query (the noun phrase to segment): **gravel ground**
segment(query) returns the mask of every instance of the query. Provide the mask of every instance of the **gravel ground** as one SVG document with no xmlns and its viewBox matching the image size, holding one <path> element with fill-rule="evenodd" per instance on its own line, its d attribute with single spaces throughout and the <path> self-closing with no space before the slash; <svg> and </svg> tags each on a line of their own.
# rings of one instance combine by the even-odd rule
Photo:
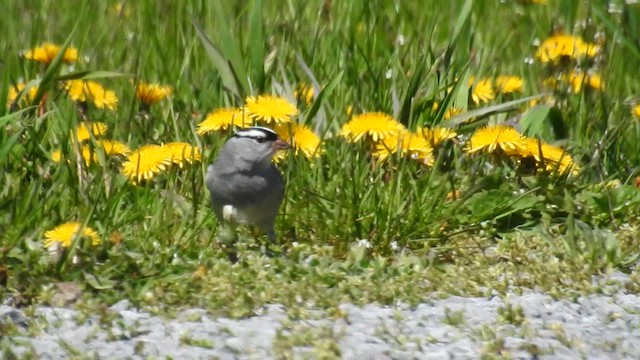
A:
<svg viewBox="0 0 640 360">
<path fill-rule="evenodd" d="M 30 319 L 21 311 L 8 306 L 0 306 L 0 322 L 16 324 L 18 335 L 0 337 L 0 348 L 8 348 L 20 358 L 32 351 L 41 359 L 95 358 L 106 359 L 141 358 L 217 359 L 252 359 L 320 357 L 327 354 L 346 359 L 476 359 L 486 354 L 519 359 L 547 358 L 560 359 L 616 359 L 640 357 L 640 297 L 635 294 L 592 295 L 572 301 L 555 299 L 533 291 L 517 296 L 511 294 L 506 302 L 500 297 L 480 298 L 450 297 L 410 307 L 401 305 L 390 307 L 371 304 L 363 307 L 345 304 L 340 307 L 343 315 L 331 320 L 320 311 L 312 312 L 311 320 L 296 320 L 280 305 L 267 306 L 261 315 L 244 319 L 213 318 L 201 309 L 186 310 L 174 319 L 168 320 L 133 309 L 126 300 L 118 303 L 103 313 L 113 320 L 105 325 L 104 317 L 92 316 L 83 323 L 78 323 L 78 311 L 65 308 L 38 307 Z"/>
</svg>

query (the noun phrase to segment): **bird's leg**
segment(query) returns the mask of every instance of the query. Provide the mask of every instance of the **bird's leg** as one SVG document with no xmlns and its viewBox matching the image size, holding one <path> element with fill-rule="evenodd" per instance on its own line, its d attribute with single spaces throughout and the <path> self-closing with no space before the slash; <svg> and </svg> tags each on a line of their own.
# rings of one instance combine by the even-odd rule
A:
<svg viewBox="0 0 640 360">
<path fill-rule="evenodd" d="M 265 255 L 270 257 L 278 254 L 278 253 L 274 251 L 269 249 L 268 245 L 271 244 L 276 244 L 276 237 L 275 230 L 272 228 L 266 232 L 269 239 L 269 242 L 263 245 L 263 249 L 262 250 L 264 254 Z"/>
<path fill-rule="evenodd" d="M 217 241 L 222 247 L 231 262 L 237 262 L 237 252 L 236 245 L 238 238 L 236 227 L 235 223 L 226 221 L 222 223 L 220 228 L 218 232 Z"/>
<path fill-rule="evenodd" d="M 236 244 L 238 240 L 236 215 L 237 217 L 237 210 L 232 205 L 225 205 L 223 208 L 223 220 L 218 235 L 217 239 L 219 243 L 223 244 L 229 258 L 233 262 L 237 262 L 237 255 Z"/>
</svg>

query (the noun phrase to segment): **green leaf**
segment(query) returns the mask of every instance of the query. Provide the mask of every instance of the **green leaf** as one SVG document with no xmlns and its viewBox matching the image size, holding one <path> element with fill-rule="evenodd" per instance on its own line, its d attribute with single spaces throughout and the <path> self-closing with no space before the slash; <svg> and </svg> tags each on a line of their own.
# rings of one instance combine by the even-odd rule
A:
<svg viewBox="0 0 640 360">
<path fill-rule="evenodd" d="M 109 289 L 113 288 L 116 284 L 116 282 L 115 281 L 104 278 L 97 277 L 93 275 L 86 272 L 85 273 L 84 271 L 83 276 L 88 285 L 90 285 L 93 289 L 100 290 Z"/>
<path fill-rule="evenodd" d="M 541 138 L 550 141 L 552 140 L 551 127 L 549 123 L 545 121 L 550 111 L 551 107 L 547 105 L 536 105 L 525 112 L 520 121 L 523 133 L 530 137 Z"/>
<path fill-rule="evenodd" d="M 201 41 L 209 57 L 219 74 L 226 89 L 235 97 L 241 100 L 243 97 L 239 89 L 239 85 L 236 81 L 236 77 L 229 63 L 225 58 L 220 51 L 206 35 L 203 29 L 196 21 L 192 16 L 192 22 Z"/>
</svg>

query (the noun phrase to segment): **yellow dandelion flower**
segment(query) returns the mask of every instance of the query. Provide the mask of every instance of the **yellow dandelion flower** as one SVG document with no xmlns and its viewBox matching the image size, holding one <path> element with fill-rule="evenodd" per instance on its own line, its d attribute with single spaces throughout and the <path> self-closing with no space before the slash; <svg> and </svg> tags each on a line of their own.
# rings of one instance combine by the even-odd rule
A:
<svg viewBox="0 0 640 360">
<path fill-rule="evenodd" d="M 314 131 L 305 126 L 294 123 L 287 124 L 281 124 L 275 127 L 275 131 L 281 139 L 285 140 L 291 144 L 295 151 L 296 156 L 300 152 L 302 152 L 306 158 L 310 159 L 319 156 L 323 150 L 320 146 L 321 142 L 320 138 L 316 135 Z"/>
<path fill-rule="evenodd" d="M 459 114 L 463 113 L 463 109 L 455 107 L 449 107 L 446 111 L 444 115 L 444 119 L 447 120 Z"/>
<path fill-rule="evenodd" d="M 542 83 L 544 87 L 555 89 L 558 87 L 559 82 L 558 78 L 552 77 L 548 77 L 544 79 Z"/>
<path fill-rule="evenodd" d="M 471 98 L 474 104 L 478 105 L 478 104 L 492 101 L 495 97 L 495 93 L 491 79 L 486 78 L 482 79 L 476 81 L 475 77 L 471 77 L 469 80 L 469 86 L 472 90 L 471 91 Z"/>
<path fill-rule="evenodd" d="M 582 91 L 584 85 L 596 90 L 604 90 L 604 85 L 600 75 L 596 73 L 590 73 L 588 74 L 582 71 L 577 71 L 563 76 L 562 80 L 569 83 L 573 92 L 577 94 Z"/>
<path fill-rule="evenodd" d="M 97 140 L 97 146 L 104 149 L 106 156 L 117 155 L 126 155 L 131 152 L 130 148 L 125 144 L 121 142 L 112 140 Z"/>
<path fill-rule="evenodd" d="M 495 83 L 497 92 L 503 94 L 507 94 L 515 92 L 522 92 L 524 88 L 524 83 L 523 79 L 517 76 L 497 76 Z"/>
<path fill-rule="evenodd" d="M 433 128 L 418 128 L 416 132 L 424 137 L 431 147 L 436 147 L 446 140 L 452 139 L 456 137 L 457 133 L 452 129 L 441 127 L 437 127 Z"/>
<path fill-rule="evenodd" d="M 586 42 L 579 37 L 563 34 L 558 34 L 550 37 L 544 40 L 539 46 L 535 54 L 536 58 L 540 59 L 544 63 L 553 62 L 557 62 L 564 58 L 578 59 L 584 57 L 593 57 L 598 53 L 600 49 L 598 45 Z"/>
<path fill-rule="evenodd" d="M 352 105 L 348 105 L 346 109 L 345 108 L 345 113 L 347 116 L 347 118 L 351 118 L 353 111 L 353 107 Z"/>
<path fill-rule="evenodd" d="M 91 122 L 92 133 L 94 137 L 98 137 L 106 134 L 108 129 L 108 125 L 102 122 Z M 76 130 L 77 138 L 80 142 L 90 139 L 91 136 L 88 127 L 84 122 L 78 125 Z"/>
<path fill-rule="evenodd" d="M 444 118 L 446 120 L 463 112 L 463 109 L 451 106 L 445 111 Z M 432 105 L 432 111 L 436 111 L 439 109 L 440 105 L 436 100 Z"/>
<path fill-rule="evenodd" d="M 313 102 L 314 96 L 314 89 L 312 85 L 304 83 L 299 83 L 294 92 L 294 97 L 300 102 L 304 102 L 308 106 Z"/>
<path fill-rule="evenodd" d="M 81 223 L 77 222 L 67 222 L 45 232 L 44 246 L 48 248 L 54 245 L 58 244 L 64 248 L 69 248 L 72 244 L 77 235 L 91 239 L 92 245 L 98 245 L 101 241 L 97 232 L 88 226 L 83 229 Z"/>
<path fill-rule="evenodd" d="M 19 83 L 14 86 L 10 86 L 8 91 L 7 106 L 9 107 L 17 101 L 18 94 L 25 89 L 26 85 L 25 83 Z M 38 90 L 38 86 L 32 86 L 23 96 L 20 103 L 26 105 L 32 103 L 36 95 Z"/>
<path fill-rule="evenodd" d="M 360 114 L 355 116 L 341 128 L 340 135 L 344 137 L 349 141 L 356 142 L 364 138 L 371 139 L 376 142 L 385 138 L 385 137 L 395 135 L 399 132 L 406 130 L 404 126 L 395 120 L 394 118 L 387 114 L 378 112 Z"/>
<path fill-rule="evenodd" d="M 446 200 L 449 201 L 450 201 L 458 199 L 461 197 L 461 191 L 458 189 L 451 191 L 447 193 Z"/>
<path fill-rule="evenodd" d="M 110 235 L 109 237 L 109 241 L 115 245 L 119 245 L 121 244 L 123 240 L 123 234 L 117 231 L 113 231 Z"/>
<path fill-rule="evenodd" d="M 82 155 L 85 165 L 89 166 L 90 165 L 96 162 L 97 155 L 88 145 L 83 145 L 81 149 Z M 56 163 L 60 163 L 62 159 L 62 154 L 60 150 L 55 150 L 51 155 L 52 161 Z"/>
<path fill-rule="evenodd" d="M 73 80 L 65 82 L 63 86 L 69 97 L 74 101 L 82 102 L 86 101 L 85 82 L 81 80 Z"/>
<path fill-rule="evenodd" d="M 109 140 L 98 140 L 95 145 L 83 145 L 81 149 L 83 158 L 86 166 L 88 166 L 97 162 L 98 156 L 96 151 L 100 148 L 104 151 L 106 156 L 119 155 L 127 155 L 130 151 L 129 147 L 121 142 Z M 55 150 L 51 155 L 52 161 L 59 163 L 62 159 L 62 154 L 60 150 Z"/>
<path fill-rule="evenodd" d="M 72 100 L 80 102 L 92 102 L 97 108 L 102 109 L 107 108 L 114 111 L 117 108 L 118 100 L 117 96 L 114 91 L 105 89 L 102 85 L 94 81 L 72 80 L 65 82 L 64 88 Z"/>
<path fill-rule="evenodd" d="M 61 151 L 59 150 L 55 150 L 51 155 L 51 160 L 54 162 L 58 163 L 61 161 L 62 155 Z"/>
<path fill-rule="evenodd" d="M 197 267 L 197 268 L 193 273 L 191 276 L 192 278 L 197 279 L 202 279 L 206 276 L 207 272 L 207 268 L 205 266 L 201 265 Z"/>
<path fill-rule="evenodd" d="M 54 59 L 60 51 L 60 46 L 50 43 L 45 43 L 30 50 L 26 50 L 23 54 L 25 58 L 46 64 L 50 64 Z M 72 46 L 68 46 L 62 56 L 62 61 L 66 63 L 72 63 L 78 60 L 78 52 L 76 48 Z"/>
<path fill-rule="evenodd" d="M 272 157 L 272 162 L 276 163 L 280 163 L 284 160 L 287 155 L 287 151 L 283 150 L 281 150 L 274 153 L 274 155 Z"/>
<path fill-rule="evenodd" d="M 253 124 L 253 120 L 246 115 L 243 108 L 221 108 L 209 113 L 203 121 L 199 123 L 196 132 L 199 135 L 203 135 L 215 131 L 226 130 L 234 126 L 242 128 L 250 126 Z"/>
<path fill-rule="evenodd" d="M 622 186 L 622 182 L 618 179 L 612 179 L 612 180 L 601 182 L 602 185 L 604 185 L 604 187 L 611 189 L 616 188 Z"/>
<path fill-rule="evenodd" d="M 121 3 L 115 3 L 108 9 L 111 14 L 115 16 L 126 17 L 130 16 L 131 14 L 131 10 L 130 6 L 127 5 L 129 4 Z"/>
<path fill-rule="evenodd" d="M 528 107 L 533 107 L 537 105 L 545 105 L 554 106 L 555 104 L 555 99 L 551 96 L 546 96 L 540 97 L 533 99 L 528 102 Z"/>
<path fill-rule="evenodd" d="M 184 142 L 173 142 L 162 145 L 162 150 L 170 161 L 182 168 L 185 163 L 192 163 L 197 161 L 201 161 L 202 157 L 200 150 L 196 147 L 188 143 Z"/>
<path fill-rule="evenodd" d="M 525 137 L 510 126 L 499 124 L 500 125 L 487 126 L 477 130 L 470 138 L 466 150 L 469 153 L 473 153 L 481 151 L 492 153 L 497 151 L 501 151 L 510 156 L 514 154 L 519 153 L 525 149 Z"/>
<path fill-rule="evenodd" d="M 421 135 L 408 131 L 397 132 L 392 135 L 386 137 L 377 143 L 376 144 L 372 155 L 380 161 L 385 161 L 391 156 L 399 153 L 403 156 L 409 156 L 409 158 L 419 161 L 427 165 L 432 166 L 433 164 L 433 150 L 426 139 Z"/>
<path fill-rule="evenodd" d="M 560 147 L 551 145 L 532 138 L 524 138 L 524 148 L 517 153 L 522 157 L 533 157 L 539 165 L 544 164 L 545 169 L 551 172 L 557 169 L 560 173 L 564 173 L 570 170 L 574 173 L 578 171 L 579 168 L 569 153 Z"/>
<path fill-rule="evenodd" d="M 268 95 L 260 95 L 256 97 L 248 97 L 245 104 L 247 115 L 255 121 L 261 121 L 268 124 L 272 123 L 277 124 L 290 122 L 292 117 L 298 115 L 299 113 L 298 109 L 284 98 Z"/>
<path fill-rule="evenodd" d="M 632 113 L 635 117 L 640 118 L 640 103 L 639 105 L 635 105 L 632 110 Z"/>
<path fill-rule="evenodd" d="M 126 176 L 135 184 L 136 184 L 144 180 L 150 180 L 157 174 L 167 169 L 167 167 L 171 165 L 172 160 L 163 149 L 163 147 L 159 145 L 145 145 L 127 155 L 127 160 L 123 163 L 122 172 Z"/>
<path fill-rule="evenodd" d="M 158 102 L 171 95 L 172 93 L 172 88 L 171 86 L 156 84 L 152 84 L 141 82 L 137 85 L 136 92 L 137 96 L 141 103 L 147 106 L 149 106 Z"/>
<path fill-rule="evenodd" d="M 83 145 L 81 151 L 82 149 L 82 156 L 86 165 L 89 166 L 98 163 L 98 155 L 94 148 L 91 148 L 91 147 L 87 145 Z"/>
</svg>

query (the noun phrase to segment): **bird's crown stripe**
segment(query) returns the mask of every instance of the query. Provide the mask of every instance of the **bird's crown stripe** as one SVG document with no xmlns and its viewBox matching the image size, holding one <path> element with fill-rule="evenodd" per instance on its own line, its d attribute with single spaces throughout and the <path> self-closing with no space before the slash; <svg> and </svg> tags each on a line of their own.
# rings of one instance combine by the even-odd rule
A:
<svg viewBox="0 0 640 360">
<path fill-rule="evenodd" d="M 238 136 L 247 137 L 266 137 L 267 135 L 266 133 L 260 130 L 241 130 L 243 131 L 238 131 L 237 134 Z"/>
<path fill-rule="evenodd" d="M 259 127 L 252 127 L 254 128 L 245 129 L 236 131 L 236 136 L 255 138 L 264 138 L 277 137 L 276 133 L 271 130 L 271 129 Z"/>
</svg>

